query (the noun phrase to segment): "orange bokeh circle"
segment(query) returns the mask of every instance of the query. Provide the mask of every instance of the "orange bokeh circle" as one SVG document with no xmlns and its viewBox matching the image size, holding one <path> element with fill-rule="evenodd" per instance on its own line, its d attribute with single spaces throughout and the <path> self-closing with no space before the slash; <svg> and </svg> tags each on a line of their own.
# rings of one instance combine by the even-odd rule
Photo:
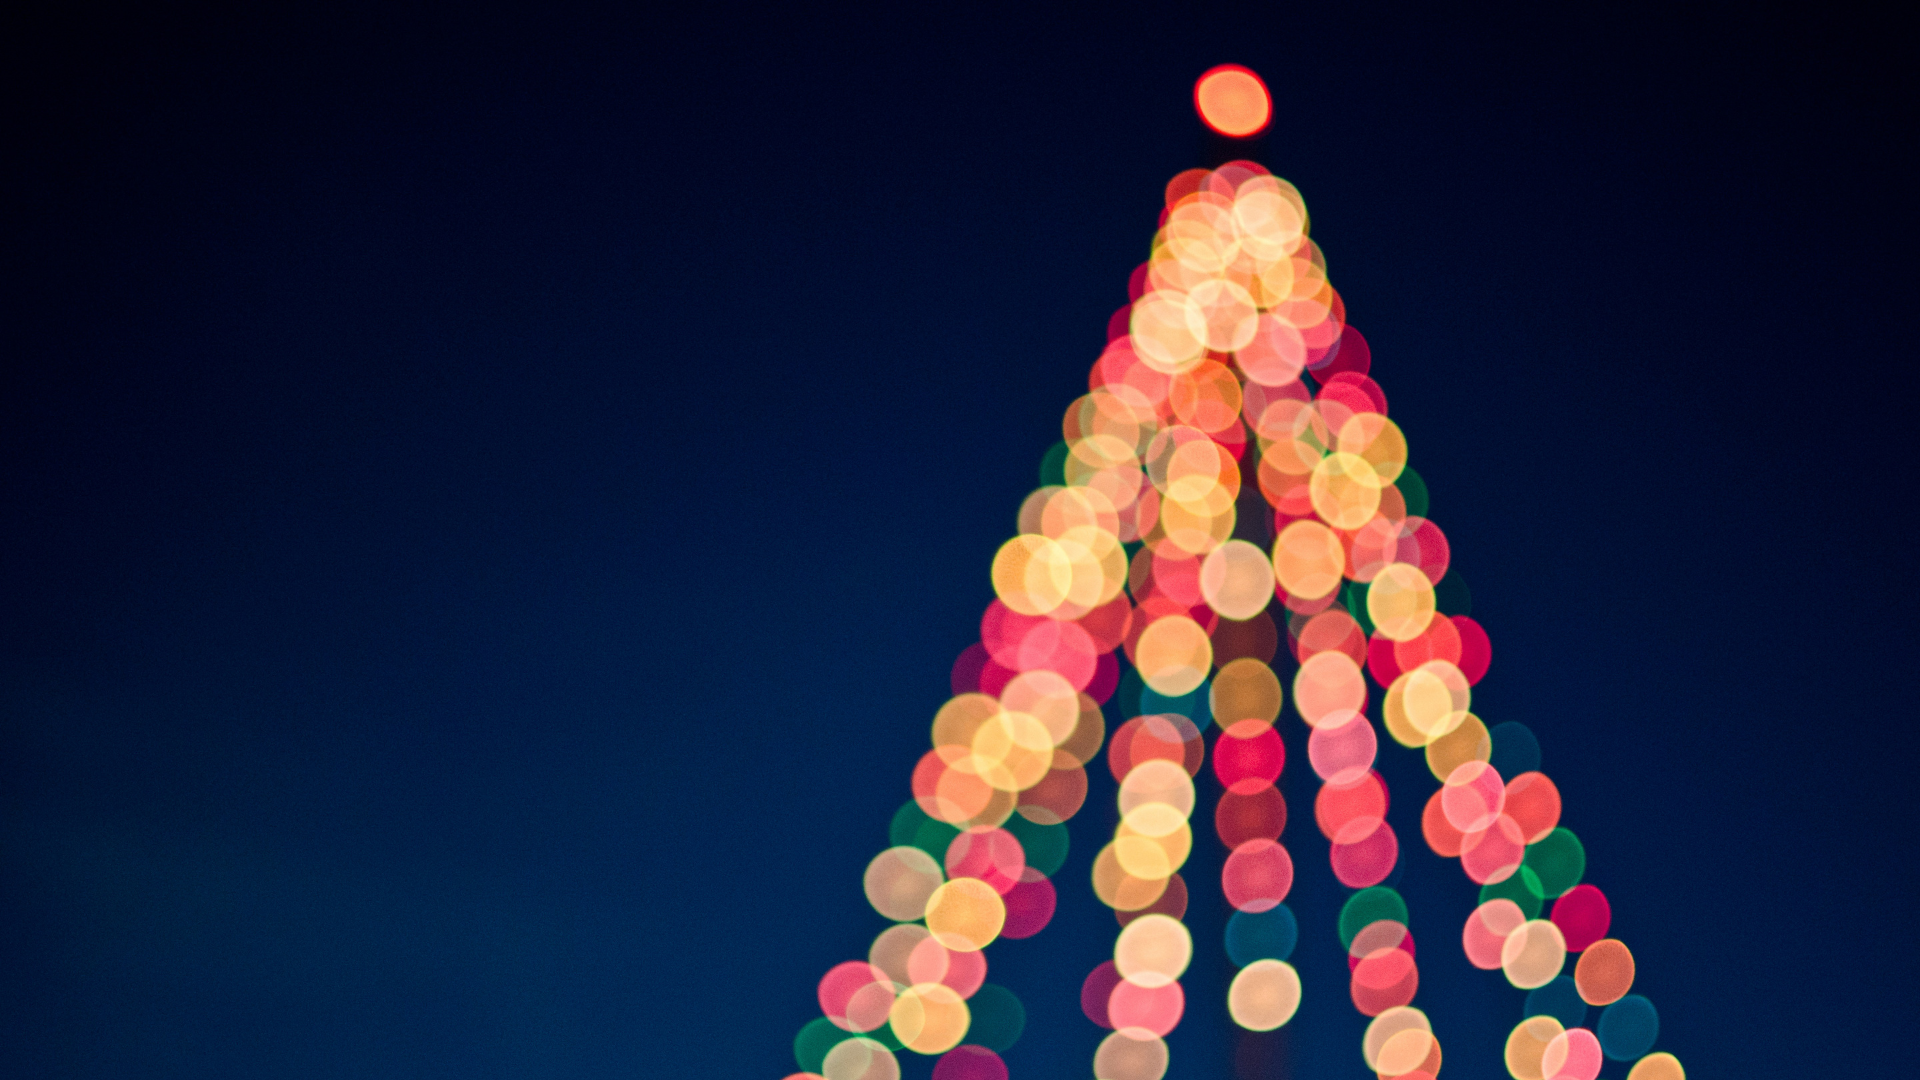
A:
<svg viewBox="0 0 1920 1080">
<path fill-rule="evenodd" d="M 1214 131 L 1230 137 L 1245 138 L 1257 135 L 1267 127 L 1272 115 L 1271 99 L 1265 84 L 1254 72 L 1240 65 L 1226 64 L 1210 69 L 1196 82 L 1194 94 L 1196 108 L 1203 121 Z"/>
</svg>

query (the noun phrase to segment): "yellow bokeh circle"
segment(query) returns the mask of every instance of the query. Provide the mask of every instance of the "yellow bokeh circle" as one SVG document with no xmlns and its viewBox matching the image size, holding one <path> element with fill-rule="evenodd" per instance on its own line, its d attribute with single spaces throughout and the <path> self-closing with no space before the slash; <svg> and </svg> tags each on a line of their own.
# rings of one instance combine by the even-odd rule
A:
<svg viewBox="0 0 1920 1080">
<path fill-rule="evenodd" d="M 1554 1017 L 1542 1015 L 1528 1018 L 1515 1027 L 1509 1035 L 1504 1052 L 1505 1063 L 1511 1076 L 1518 1080 L 1544 1080 L 1543 1059 L 1547 1045 L 1564 1031 L 1563 1025 Z"/>
<path fill-rule="evenodd" d="M 1163 914 L 1148 914 L 1132 921 L 1122 931 L 1116 941 L 1114 957 L 1116 968 L 1123 978 L 1143 987 L 1154 988 L 1175 982 L 1186 969 L 1192 957 L 1192 939 L 1185 926 L 1178 920 Z"/>
<path fill-rule="evenodd" d="M 1242 968 L 1231 982 L 1228 994 L 1228 1011 L 1237 1026 L 1253 1031 L 1270 1031 L 1285 1025 L 1292 1019 L 1300 1003 L 1302 992 L 1298 974 L 1290 964 L 1276 959 L 1260 959 Z"/>
<path fill-rule="evenodd" d="M 940 1054 L 958 1045 L 965 1036 L 970 1025 L 970 1009 L 955 990 L 936 981 L 912 985 L 897 997 L 889 1013 L 889 1024 L 894 1035 L 906 1048 L 922 1054 Z"/>
<path fill-rule="evenodd" d="M 1181 697 L 1199 688 L 1212 667 L 1212 646 L 1206 632 L 1190 618 L 1183 615 L 1169 615 L 1156 620 L 1142 633 L 1135 647 L 1135 665 L 1143 681 L 1157 693 L 1170 697 Z"/>
<path fill-rule="evenodd" d="M 1043 535 L 1021 534 L 1006 542 L 993 559 L 991 575 L 995 593 L 1008 608 L 1025 615 L 1038 616 L 1052 612 L 1066 600 L 1074 581 L 1074 567 L 1072 555 L 1056 541 Z"/>
<path fill-rule="evenodd" d="M 1367 460 L 1356 454 L 1335 452 L 1320 459 L 1315 465 L 1309 479 L 1310 500 L 1315 513 L 1331 527 L 1344 531 L 1352 531 L 1367 523 L 1379 509 L 1384 482 Z"/>
<path fill-rule="evenodd" d="M 1436 610 L 1433 584 L 1419 567 L 1404 563 L 1393 563 L 1381 570 L 1369 585 L 1366 602 L 1368 616 L 1381 636 L 1397 642 L 1414 640 L 1427 630 Z"/>
<path fill-rule="evenodd" d="M 1686 1073 L 1678 1059 L 1670 1053 L 1660 1052 L 1645 1056 L 1636 1063 L 1628 1074 L 1627 1080 L 1685 1080 Z"/>
<path fill-rule="evenodd" d="M 827 1080 L 898 1080 L 900 1073 L 899 1064 L 893 1053 L 877 1040 L 862 1037 L 843 1040 L 826 1053 L 821 1072 Z"/>
<path fill-rule="evenodd" d="M 1386 1046 L 1396 1035 L 1409 1030 L 1431 1032 L 1431 1024 L 1424 1012 L 1411 1006 L 1400 1006 L 1387 1009 L 1376 1016 L 1369 1024 L 1363 1036 L 1362 1045 L 1363 1057 L 1369 1069 L 1377 1072 L 1381 1053 Z"/>
<path fill-rule="evenodd" d="M 927 928 L 942 945 L 955 952 L 972 952 L 984 948 L 998 936 L 1005 922 L 1005 907 L 1001 896 L 986 882 L 973 878 L 957 878 L 942 885 L 928 897 L 924 915 Z"/>
<path fill-rule="evenodd" d="M 1521 989 L 1531 990 L 1547 984 L 1561 973 L 1567 953 L 1565 940 L 1560 928 L 1549 920 L 1534 919 L 1523 924 L 1508 935 L 1502 947 L 1501 958 L 1502 969 L 1511 984 Z"/>
<path fill-rule="evenodd" d="M 1242 540 L 1229 540 L 1208 554 L 1202 564 L 1200 576 L 1201 592 L 1208 605 L 1225 618 L 1241 621 L 1253 618 L 1266 608 L 1274 597 L 1273 564 L 1257 546 Z"/>
<path fill-rule="evenodd" d="M 1272 561 L 1276 580 L 1293 596 L 1308 600 L 1318 599 L 1331 593 L 1341 585 L 1346 566 L 1345 554 L 1339 536 L 1322 522 L 1302 519 L 1288 524 L 1275 541 Z"/>
<path fill-rule="evenodd" d="M 863 879 L 864 891 L 871 905 L 886 918 L 899 922 L 909 922 L 924 917 L 927 902 L 944 881 L 942 867 L 926 852 L 916 847 L 902 846 L 883 851 L 870 862 Z"/>
</svg>

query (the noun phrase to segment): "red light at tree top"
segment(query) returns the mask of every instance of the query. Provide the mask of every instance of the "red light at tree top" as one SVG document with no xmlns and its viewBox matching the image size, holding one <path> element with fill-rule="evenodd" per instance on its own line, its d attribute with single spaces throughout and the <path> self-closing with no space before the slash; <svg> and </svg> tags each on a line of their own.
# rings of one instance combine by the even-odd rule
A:
<svg viewBox="0 0 1920 1080">
<path fill-rule="evenodd" d="M 1258 134 L 1268 126 L 1272 112 L 1271 99 L 1266 87 L 1258 75 L 1243 66 L 1228 64 L 1215 67 L 1201 76 L 1195 87 L 1195 103 L 1202 120 L 1217 133 L 1237 138 L 1247 138 Z"/>
</svg>

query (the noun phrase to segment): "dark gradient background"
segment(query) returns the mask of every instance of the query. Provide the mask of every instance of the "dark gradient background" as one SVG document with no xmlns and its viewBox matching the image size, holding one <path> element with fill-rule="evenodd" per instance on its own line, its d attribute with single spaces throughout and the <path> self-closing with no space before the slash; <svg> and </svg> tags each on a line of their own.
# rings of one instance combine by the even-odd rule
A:
<svg viewBox="0 0 1920 1080">
<path fill-rule="evenodd" d="M 1905 33 L 1856 13 L 1329 14 L 1297 6 L 768 12 L 700 3 L 681 10 L 117 14 L 94 8 L 7 26 L 0 570 L 0 1074 L 27 1078 L 782 1077 L 820 974 L 881 928 L 858 887 L 990 591 L 986 573 L 1153 231 L 1162 184 L 1212 153 L 1190 109 L 1191 81 L 1215 62 L 1249 63 L 1277 90 L 1280 116 L 1258 156 L 1299 187 L 1496 651 L 1475 711 L 1533 727 L 1673 1049 L 1701 1077 L 1894 1075 L 1912 1063 L 1915 696 L 1913 70 Z M 1472 885 L 1418 844 L 1419 759 L 1386 746 L 1428 1008 L 1456 1080 L 1491 1079 L 1522 996 L 1458 954 Z M 1077 825 L 1055 924 L 988 956 L 1031 1013 L 1015 1077 L 1084 1077 L 1099 1033 L 1078 1013 L 1077 988 L 1116 930 L 1084 883 L 1110 814 L 1098 800 Z M 1364 1076 L 1297 720 L 1289 723 L 1305 1003 L 1269 1076 Z M 1215 844 L 1200 819 L 1189 1017 L 1172 1039 L 1176 1079 L 1232 1076 Z"/>
</svg>

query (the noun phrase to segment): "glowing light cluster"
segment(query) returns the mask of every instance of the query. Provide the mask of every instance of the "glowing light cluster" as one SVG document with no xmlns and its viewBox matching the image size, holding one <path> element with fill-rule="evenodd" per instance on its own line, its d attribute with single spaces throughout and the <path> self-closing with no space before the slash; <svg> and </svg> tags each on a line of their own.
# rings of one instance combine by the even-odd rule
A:
<svg viewBox="0 0 1920 1080">
<path fill-rule="evenodd" d="M 1460 937 L 1467 961 L 1527 991 L 1525 1015 L 1503 1050 L 1516 1080 L 1595 1080 L 1604 1059 L 1636 1060 L 1632 1080 L 1685 1080 L 1677 1059 L 1652 1051 L 1658 1014 L 1634 989 L 1635 957 L 1610 931 L 1611 905 L 1585 877 L 1585 847 L 1561 822 L 1561 791 L 1539 768 L 1538 741 L 1519 723 L 1488 727 L 1471 709 L 1493 655 L 1487 633 L 1468 615 L 1447 537 L 1427 515 L 1428 492 L 1371 369 L 1370 345 L 1347 321 L 1298 191 L 1250 161 L 1178 174 L 1167 187 L 1160 225 L 1081 395 L 1064 412 L 1061 438 L 988 570 L 993 592 L 975 643 L 961 655 L 888 840 L 863 875 L 868 904 L 890 922 L 862 958 L 833 965 L 816 987 L 821 1016 L 801 1031 L 794 1054 L 808 1080 L 896 1080 L 899 1051 L 937 1056 L 935 1080 L 1007 1080 L 1001 1053 L 1021 1034 L 1025 1012 L 1011 992 L 987 982 L 986 950 L 998 937 L 1030 938 L 1052 919 L 1070 820 L 1086 802 L 1089 766 L 1105 744 L 1120 821 L 1092 862 L 1091 888 L 1120 924 L 1112 956 L 1082 981 L 1082 1011 L 1109 1032 L 1093 1055 L 1095 1080 L 1160 1080 L 1170 1065 L 1166 1039 L 1188 1009 L 1180 979 L 1192 956 L 1183 868 L 1192 849 L 1197 777 L 1207 759 L 1223 788 L 1212 817 L 1226 855 L 1219 888 L 1232 909 L 1223 944 L 1237 970 L 1224 1004 L 1241 1029 L 1268 1032 L 1291 1021 L 1303 992 L 1290 960 L 1300 929 L 1286 903 L 1296 868 L 1282 838 L 1289 810 L 1277 786 L 1287 755 L 1276 725 L 1286 699 L 1307 727 L 1307 762 L 1321 783 L 1312 806 L 1334 877 L 1351 891 L 1336 926 L 1349 960 L 1349 999 L 1368 1020 L 1360 1055 L 1378 1077 L 1435 1080 L 1441 1044 L 1416 999 L 1420 978 L 1407 903 L 1389 884 L 1402 853 L 1377 760 L 1382 737 L 1421 753 L 1438 786 L 1420 816 L 1424 842 L 1482 888 Z M 1203 117 L 1225 135 L 1257 134 L 1271 112 L 1265 89 L 1249 71 L 1210 71 L 1195 93 Z M 1297 663 L 1288 687 L 1271 667 L 1283 642 Z M 1104 704 L 1126 718 L 1107 739 Z"/>
</svg>

